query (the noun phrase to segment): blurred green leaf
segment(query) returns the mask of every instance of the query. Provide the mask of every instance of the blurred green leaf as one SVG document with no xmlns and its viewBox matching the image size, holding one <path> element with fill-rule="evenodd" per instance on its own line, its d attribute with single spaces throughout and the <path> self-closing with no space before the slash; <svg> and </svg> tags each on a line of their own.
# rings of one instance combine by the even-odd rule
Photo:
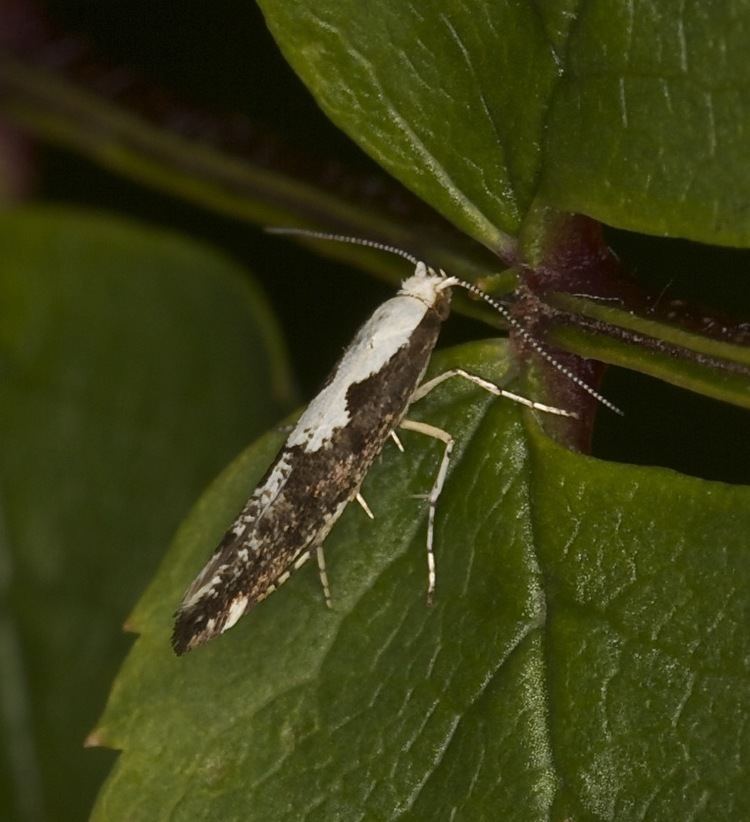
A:
<svg viewBox="0 0 750 822">
<path fill-rule="evenodd" d="M 268 425 L 290 401 L 289 380 L 276 328 L 265 302 L 240 268 L 222 256 L 180 237 L 94 214 L 42 209 L 0 214 L 0 432 L 0 741 L 0 803 L 3 819 L 79 820 L 84 818 L 113 757 L 82 748 L 103 704 L 111 678 L 131 641 L 122 634 L 122 622 L 161 557 L 172 532 L 208 479 L 257 432 Z"/>
<path fill-rule="evenodd" d="M 749 704 L 747 614 L 750 489 L 705 482 L 662 470 L 608 464 L 564 451 L 541 433 L 534 419 L 506 401 L 490 401 L 479 391 L 451 380 L 412 411 L 457 435 L 457 449 L 437 516 L 437 602 L 426 607 L 425 504 L 412 496 L 429 489 L 440 455 L 440 445 L 406 432 L 404 456 L 389 445 L 362 488 L 376 521 L 351 505 L 325 545 L 335 609 L 325 610 L 315 568 L 309 565 L 227 634 L 184 658 L 173 657 L 169 645 L 173 608 L 279 447 L 281 435 L 269 435 L 243 454 L 212 486 L 180 530 L 172 549 L 131 620 L 141 633 L 125 664 L 96 734 L 100 741 L 123 751 L 99 798 L 94 820 L 478 819 L 740 819 L 750 811 L 742 770 Z M 484 342 L 436 356 L 435 372 L 458 365 L 500 380 L 508 367 L 503 344 Z"/>
<path fill-rule="evenodd" d="M 750 0 L 728 0 L 720 5 L 686 4 L 680 0 L 615 4 L 602 0 L 581 5 L 565 0 L 541 4 L 491 0 L 415 3 L 387 0 L 372 5 L 354 0 L 258 0 L 284 54 L 330 117 L 391 173 L 466 232 L 493 250 L 510 253 L 524 215 L 535 197 L 561 210 L 586 214 L 614 226 L 650 233 L 664 233 L 718 244 L 747 245 L 750 241 L 750 164 L 748 160 L 748 123 L 750 119 L 750 62 L 746 57 L 750 18 Z"/>
</svg>

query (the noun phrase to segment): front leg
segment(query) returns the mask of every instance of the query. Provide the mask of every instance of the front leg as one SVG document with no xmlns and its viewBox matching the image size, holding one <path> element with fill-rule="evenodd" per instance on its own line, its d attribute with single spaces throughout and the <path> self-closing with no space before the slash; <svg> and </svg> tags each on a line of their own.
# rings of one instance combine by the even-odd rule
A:
<svg viewBox="0 0 750 822">
<path fill-rule="evenodd" d="M 410 400 L 411 404 L 423 398 L 436 387 L 446 380 L 453 377 L 460 377 L 482 388 L 495 396 L 506 398 L 530 408 L 547 413 L 574 418 L 579 417 L 575 412 L 551 406 L 531 400 L 501 388 L 495 384 L 478 376 L 461 369 L 451 369 L 425 382 L 416 389 Z"/>
</svg>

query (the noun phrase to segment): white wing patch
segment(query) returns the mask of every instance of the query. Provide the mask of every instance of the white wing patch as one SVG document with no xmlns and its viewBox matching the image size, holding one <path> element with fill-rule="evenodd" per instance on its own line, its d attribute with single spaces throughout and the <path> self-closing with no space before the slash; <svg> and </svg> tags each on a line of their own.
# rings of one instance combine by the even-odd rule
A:
<svg viewBox="0 0 750 822">
<path fill-rule="evenodd" d="M 352 386 L 362 382 L 380 371 L 409 340 L 429 308 L 421 299 L 406 295 L 400 295 L 385 302 L 362 328 L 346 352 L 329 384 L 312 400 L 287 441 L 287 446 L 302 446 L 307 453 L 317 451 L 330 441 L 335 431 L 346 426 L 350 419 L 347 403 L 347 392 Z"/>
<path fill-rule="evenodd" d="M 238 620 L 245 612 L 248 602 L 248 596 L 240 596 L 233 600 L 228 611 L 225 623 L 222 629 L 222 633 L 235 625 Z"/>
</svg>

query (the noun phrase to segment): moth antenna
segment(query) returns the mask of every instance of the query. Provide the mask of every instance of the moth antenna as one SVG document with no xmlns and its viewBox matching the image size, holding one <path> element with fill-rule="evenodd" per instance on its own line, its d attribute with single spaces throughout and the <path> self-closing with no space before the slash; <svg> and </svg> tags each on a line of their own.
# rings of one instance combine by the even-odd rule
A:
<svg viewBox="0 0 750 822">
<path fill-rule="evenodd" d="M 525 326 L 511 314 L 508 308 L 472 283 L 455 278 L 456 284 L 482 299 L 495 309 L 535 352 L 573 383 L 579 387 L 601 404 L 620 416 L 624 416 L 624 412 L 560 362 L 544 348 Z"/>
<path fill-rule="evenodd" d="M 363 238 L 308 229 L 287 227 L 266 227 L 264 232 L 277 235 L 298 236 L 313 239 L 319 239 L 361 246 L 383 251 L 402 257 L 416 266 L 420 261 L 417 257 L 400 248 L 376 241 Z"/>
<path fill-rule="evenodd" d="M 508 308 L 474 284 L 454 277 L 449 277 L 454 283 L 480 298 L 493 307 L 536 353 L 574 384 L 580 388 L 601 404 L 620 416 L 624 416 L 624 412 L 551 355 L 521 322 L 512 315 Z M 289 227 L 266 227 L 264 232 L 277 235 L 306 237 L 312 239 L 328 240 L 366 247 L 391 253 L 401 257 L 416 266 L 420 262 L 419 258 L 400 248 L 376 241 L 363 238 L 308 229 Z M 441 271 L 441 275 L 448 277 Z"/>
</svg>

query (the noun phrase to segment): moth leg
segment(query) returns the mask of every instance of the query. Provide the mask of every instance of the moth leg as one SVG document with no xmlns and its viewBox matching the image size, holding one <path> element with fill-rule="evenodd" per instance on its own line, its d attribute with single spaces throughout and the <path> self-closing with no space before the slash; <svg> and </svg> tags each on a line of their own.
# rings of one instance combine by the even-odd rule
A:
<svg viewBox="0 0 750 822">
<path fill-rule="evenodd" d="M 358 492 L 355 498 L 357 502 L 362 508 L 366 514 L 370 519 L 374 519 L 374 515 L 362 495 Z"/>
<path fill-rule="evenodd" d="M 547 413 L 568 417 L 577 418 L 577 413 L 530 400 L 514 393 L 501 388 L 493 383 L 461 369 L 451 369 L 421 384 L 410 397 L 410 404 L 420 400 L 440 384 L 451 377 L 461 377 L 491 393 L 496 396 L 508 399 L 530 408 Z"/>
<path fill-rule="evenodd" d="M 395 430 L 392 430 L 390 434 L 391 438 L 393 439 L 396 446 L 400 452 L 404 453 L 404 448 Z"/>
<path fill-rule="evenodd" d="M 452 451 L 455 443 L 454 438 L 447 432 L 441 429 L 423 422 L 408 420 L 403 420 L 400 425 L 405 430 L 410 430 L 439 440 L 444 443 L 445 447 L 443 455 L 436 478 L 428 498 L 427 554 L 428 572 L 428 589 L 427 594 L 428 604 L 432 604 L 436 581 L 435 559 L 433 546 L 434 536 L 434 526 L 436 505 L 444 485 Z"/>
<path fill-rule="evenodd" d="M 319 576 L 323 590 L 325 602 L 328 608 L 332 608 L 332 602 L 330 588 L 327 573 L 323 546 L 319 545 L 316 549 L 316 554 L 319 572 Z"/>
<path fill-rule="evenodd" d="M 308 550 L 299 555 L 295 560 L 291 567 L 286 570 L 273 581 L 257 599 L 258 603 L 266 598 L 272 593 L 280 588 L 284 583 L 290 579 L 293 573 L 301 568 L 310 558 L 311 552 Z"/>
</svg>

